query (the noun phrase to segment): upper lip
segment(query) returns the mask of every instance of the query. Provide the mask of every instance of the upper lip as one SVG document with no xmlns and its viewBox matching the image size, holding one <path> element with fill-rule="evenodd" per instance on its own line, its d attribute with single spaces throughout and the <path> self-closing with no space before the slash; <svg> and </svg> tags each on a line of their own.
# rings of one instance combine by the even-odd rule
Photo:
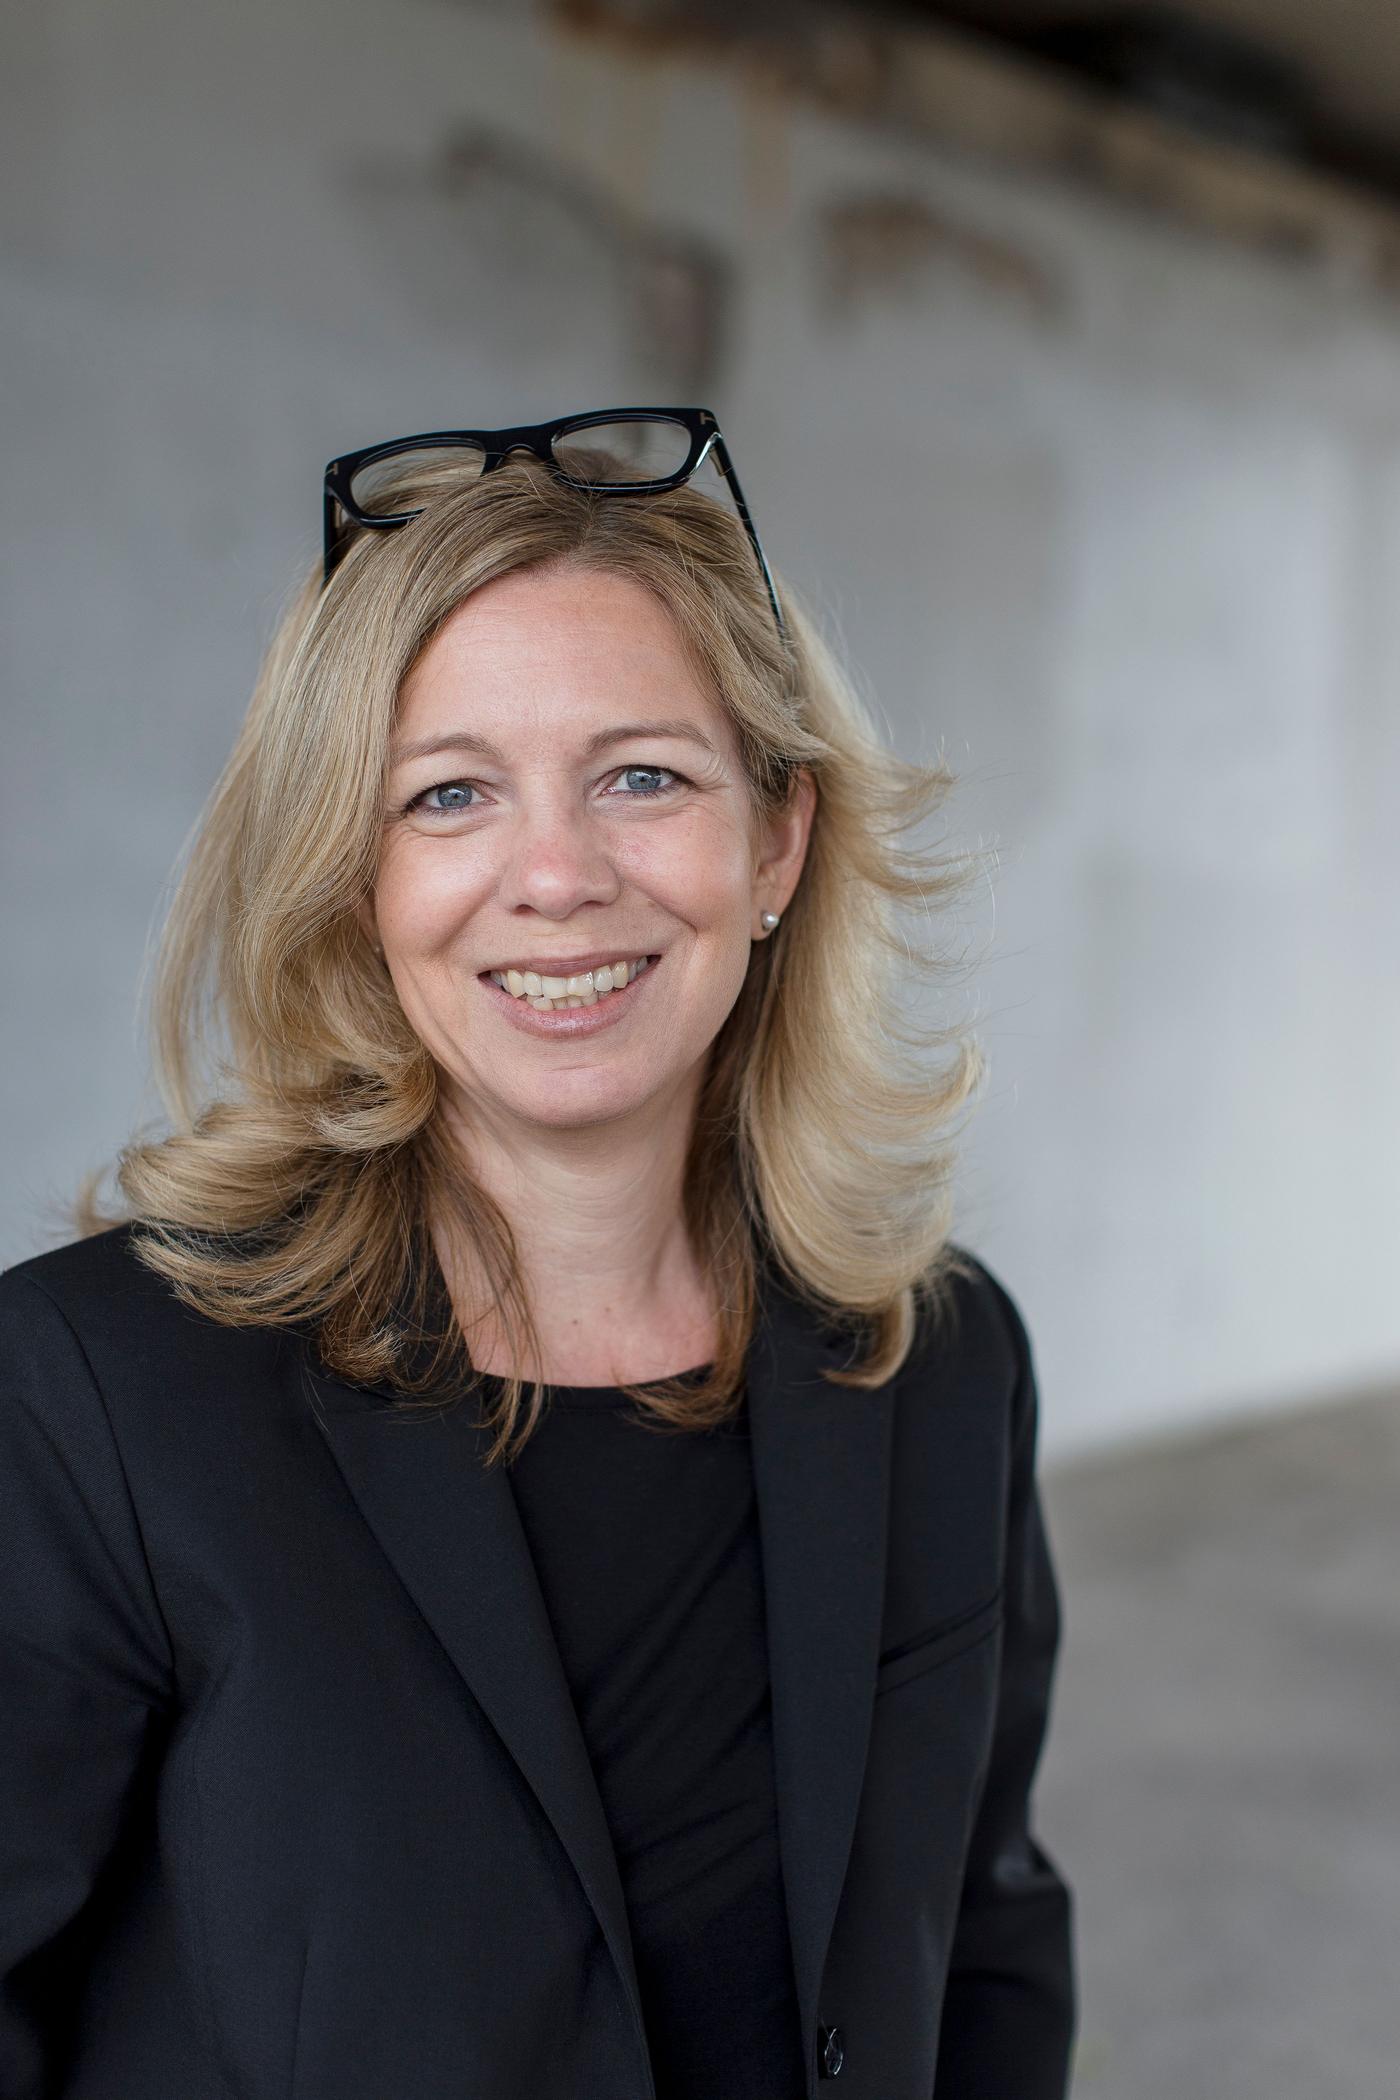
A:
<svg viewBox="0 0 1400 2100">
<path fill-rule="evenodd" d="M 652 951 L 622 947 L 614 947 L 604 951 L 597 951 L 585 956 L 562 958 L 534 958 L 494 964 L 480 974 L 489 974 L 511 970 L 565 978 L 598 968 L 610 966 L 616 962 L 638 960 Z"/>
</svg>

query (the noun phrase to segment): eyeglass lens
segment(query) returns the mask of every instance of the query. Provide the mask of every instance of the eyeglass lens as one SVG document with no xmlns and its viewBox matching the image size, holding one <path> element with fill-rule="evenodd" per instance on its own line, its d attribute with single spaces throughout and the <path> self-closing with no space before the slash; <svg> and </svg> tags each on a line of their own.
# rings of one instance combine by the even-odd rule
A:
<svg viewBox="0 0 1400 2100">
<path fill-rule="evenodd" d="M 657 481 L 681 472 L 689 455 L 692 438 L 684 425 L 667 421 L 617 420 L 559 434 L 552 442 L 553 457 L 561 470 L 579 482 Z M 480 444 L 461 443 L 397 453 L 360 465 L 351 480 L 351 493 L 358 507 L 369 516 L 391 516 L 429 495 L 435 482 L 448 476 L 457 482 L 483 470 L 487 454 Z"/>
</svg>

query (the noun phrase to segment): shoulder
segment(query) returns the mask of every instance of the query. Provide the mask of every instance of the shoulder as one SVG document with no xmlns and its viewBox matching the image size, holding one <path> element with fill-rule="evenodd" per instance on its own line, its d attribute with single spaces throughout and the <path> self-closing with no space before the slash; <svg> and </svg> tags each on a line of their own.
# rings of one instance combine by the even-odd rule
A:
<svg viewBox="0 0 1400 2100">
<path fill-rule="evenodd" d="M 235 1327 L 218 1322 L 184 1302 L 171 1282 L 142 1257 L 142 1227 L 128 1222 L 35 1254 L 0 1272 L 0 1357 L 12 1378 L 23 1369 L 38 1374 L 82 1367 L 104 1396 L 172 1383 L 205 1385 L 232 1370 L 246 1375 L 274 1362 L 288 1341 L 284 1333 L 265 1327 Z"/>
<path fill-rule="evenodd" d="M 920 1304 L 920 1361 L 936 1365 L 946 1374 L 953 1368 L 974 1384 L 991 1383 L 1004 1393 L 1025 1384 L 1031 1369 L 1031 1346 L 1025 1321 L 1016 1299 L 996 1270 L 963 1242 L 950 1242 L 935 1290 Z"/>
<path fill-rule="evenodd" d="M 995 1455 L 998 1471 L 1035 1450 L 1038 1439 L 1039 1403 L 1032 1343 L 1017 1299 L 996 1268 L 962 1242 L 949 1242 L 937 1289 L 920 1301 L 915 1346 L 900 1376 L 896 1436 L 912 1448 L 976 1450 Z"/>
<path fill-rule="evenodd" d="M 11 1363 L 17 1350 L 27 1359 L 58 1346 L 81 1353 L 80 1337 L 85 1331 L 122 1333 L 137 1328 L 151 1311 L 149 1301 L 158 1294 L 160 1281 L 139 1259 L 134 1248 L 132 1226 L 125 1224 L 27 1257 L 0 1272 L 0 1346 Z"/>
<path fill-rule="evenodd" d="M 124 1309 L 136 1299 L 150 1299 L 170 1289 L 140 1257 L 136 1246 L 137 1228 L 128 1222 L 29 1256 L 0 1271 L 0 1305 L 7 1311 L 33 1306 L 41 1299 L 48 1299 L 56 1308 L 67 1311 Z"/>
<path fill-rule="evenodd" d="M 19 1262 L 0 1274 L 0 1644 L 17 1671 L 32 1665 L 24 1694 L 34 1714 L 66 1686 L 66 1713 L 74 1728 L 133 1711 L 132 1698 L 155 1706 L 171 1694 L 175 1669 L 170 1637 L 155 1592 L 138 1503 L 118 1424 L 90 1354 L 114 1265 L 122 1265 L 119 1236 L 111 1231 Z"/>
<path fill-rule="evenodd" d="M 141 1257 L 139 1228 L 128 1222 L 35 1254 L 0 1272 L 0 1333 L 9 1336 L 27 1329 L 45 1331 L 61 1323 L 79 1340 L 89 1336 L 119 1349 L 132 1342 L 153 1340 L 164 1329 L 187 1326 L 199 1317 L 183 1305 L 170 1283 Z"/>
<path fill-rule="evenodd" d="M 308 1388 L 303 1337 L 283 1327 L 227 1324 L 188 1305 L 139 1252 L 140 1227 L 122 1226 L 47 1251 L 0 1272 L 0 1483 L 8 1475 L 30 1499 L 59 1496 L 62 1481 L 78 1484 L 71 1522 L 78 1525 L 82 1506 L 100 1510 L 114 1538 L 123 1523 L 137 1525 L 154 1556 L 168 1564 L 178 1563 L 187 1541 L 208 1535 L 228 1509 L 231 1484 L 239 1509 L 277 1495 L 304 1461 L 319 1465 L 325 1455 Z"/>
<path fill-rule="evenodd" d="M 924 1599 L 918 1615 L 930 1621 L 979 1604 L 990 1596 L 1003 1577 L 1009 1511 L 1013 1508 L 1017 1465 L 1027 1449 L 1025 1428 L 1034 1418 L 1034 1392 L 1026 1376 L 1025 1330 L 1015 1299 L 996 1270 L 964 1244 L 951 1243 L 939 1265 L 937 1287 L 921 1296 L 916 1343 L 895 1381 L 889 1499 L 891 1581 L 902 1582 Z M 940 1593 L 943 1600 L 936 1612 L 929 1600 Z"/>
</svg>

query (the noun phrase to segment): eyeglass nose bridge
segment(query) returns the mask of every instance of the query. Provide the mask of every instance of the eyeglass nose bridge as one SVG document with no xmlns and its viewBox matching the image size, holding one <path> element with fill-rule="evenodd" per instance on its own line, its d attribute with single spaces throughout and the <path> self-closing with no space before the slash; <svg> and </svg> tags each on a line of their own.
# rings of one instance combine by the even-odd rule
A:
<svg viewBox="0 0 1400 2100">
<path fill-rule="evenodd" d="M 522 452 L 563 475 L 566 480 L 571 478 L 554 451 L 556 439 L 562 436 L 565 440 L 576 435 L 585 442 L 592 425 L 581 425 L 562 432 L 555 429 L 505 433 L 498 443 L 483 450 L 481 473 L 486 474 L 504 465 L 514 454 Z M 713 440 L 707 435 L 695 464 L 704 458 Z M 597 427 L 607 427 L 601 420 Z"/>
<path fill-rule="evenodd" d="M 510 433 L 502 444 L 483 450 L 482 474 L 487 473 L 504 464 L 507 459 L 517 452 L 523 452 L 546 463 L 551 461 L 550 441 L 537 435 L 529 436 Z"/>
</svg>

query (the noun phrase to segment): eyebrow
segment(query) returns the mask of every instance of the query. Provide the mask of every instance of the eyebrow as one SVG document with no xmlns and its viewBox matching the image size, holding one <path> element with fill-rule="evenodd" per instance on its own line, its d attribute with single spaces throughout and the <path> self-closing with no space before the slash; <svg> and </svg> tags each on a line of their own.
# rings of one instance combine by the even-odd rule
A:
<svg viewBox="0 0 1400 2100">
<path fill-rule="evenodd" d="M 698 725 L 686 718 L 669 718 L 615 726 L 597 731 L 583 744 L 581 755 L 589 759 L 613 744 L 630 739 L 678 738 L 695 743 L 714 756 L 719 756 L 716 746 Z M 437 736 L 418 739 L 391 750 L 390 765 L 396 767 L 410 760 L 449 750 L 473 751 L 500 764 L 508 763 L 500 748 L 490 740 L 465 731 L 456 731 Z"/>
</svg>

